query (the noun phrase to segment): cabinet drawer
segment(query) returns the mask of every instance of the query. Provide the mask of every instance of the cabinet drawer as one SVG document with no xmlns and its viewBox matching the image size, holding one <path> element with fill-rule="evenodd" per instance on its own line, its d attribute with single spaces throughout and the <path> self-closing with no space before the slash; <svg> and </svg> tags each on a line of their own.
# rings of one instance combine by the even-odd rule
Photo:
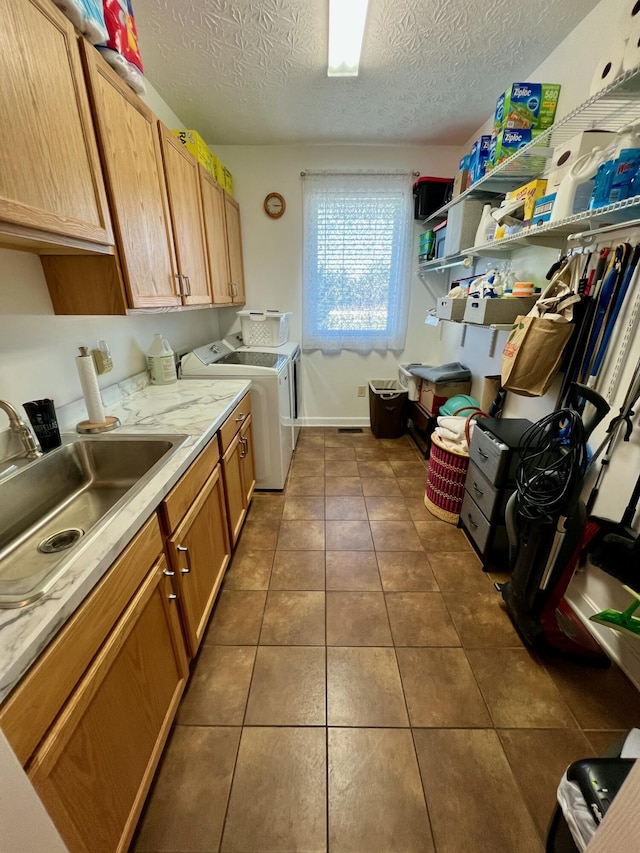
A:
<svg viewBox="0 0 640 853">
<path fill-rule="evenodd" d="M 498 486 L 507 479 L 508 472 L 509 452 L 509 447 L 491 434 L 476 427 L 470 447 L 470 459 L 491 483 Z"/>
<path fill-rule="evenodd" d="M 165 499 L 159 509 L 165 535 L 169 535 L 177 526 L 191 505 L 218 463 L 219 457 L 218 443 L 215 435 L 184 475 Z"/>
<path fill-rule="evenodd" d="M 476 464 L 471 461 L 469 468 L 465 485 L 466 490 L 473 499 L 487 519 L 492 520 L 502 502 L 503 495 L 483 474 Z"/>
<path fill-rule="evenodd" d="M 481 553 L 485 553 L 491 531 L 491 524 L 481 511 L 473 500 L 468 492 L 466 492 L 462 504 L 460 518 Z"/>
<path fill-rule="evenodd" d="M 224 454 L 231 443 L 236 434 L 247 419 L 251 411 L 251 405 L 250 394 L 247 393 L 225 421 L 218 434 L 219 438 L 220 453 Z"/>
</svg>

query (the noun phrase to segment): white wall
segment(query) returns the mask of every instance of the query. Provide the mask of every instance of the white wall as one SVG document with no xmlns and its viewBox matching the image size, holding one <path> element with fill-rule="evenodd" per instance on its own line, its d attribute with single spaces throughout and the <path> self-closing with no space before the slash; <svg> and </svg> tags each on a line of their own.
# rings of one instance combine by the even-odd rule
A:
<svg viewBox="0 0 640 853">
<path fill-rule="evenodd" d="M 300 340 L 301 328 L 302 225 L 302 186 L 301 171 L 318 169 L 417 170 L 423 175 L 446 176 L 454 174 L 459 157 L 457 149 L 437 147 L 397 146 L 211 146 L 234 175 L 234 194 L 241 206 L 247 300 L 247 307 L 257 309 L 271 308 L 294 311 L 290 339 Z M 397 378 L 397 364 L 402 361 L 433 361 L 437 354 L 437 335 L 423 325 L 426 309 L 435 303 L 416 275 L 412 272 L 409 328 L 405 351 L 362 355 L 346 351 L 333 355 L 316 352 L 303 354 L 303 416 L 308 424 L 345 425 L 368 422 L 368 399 L 356 397 L 356 388 L 372 378 Z M 263 212 L 264 195 L 275 190 L 286 198 L 286 212 L 280 219 L 272 220 Z M 221 330 L 225 333 L 237 326 L 234 311 L 220 311 Z M 423 229 L 416 223 L 416 235 Z"/>
</svg>

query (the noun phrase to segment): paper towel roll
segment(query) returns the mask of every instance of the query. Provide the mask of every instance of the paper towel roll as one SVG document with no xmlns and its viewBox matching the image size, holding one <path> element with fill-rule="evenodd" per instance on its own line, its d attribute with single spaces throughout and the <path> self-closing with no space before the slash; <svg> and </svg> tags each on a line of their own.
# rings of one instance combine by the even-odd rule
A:
<svg viewBox="0 0 640 853">
<path fill-rule="evenodd" d="M 634 20 L 634 22 L 629 31 L 629 35 L 623 60 L 623 70 L 628 71 L 640 64 L 640 14 Z"/>
<path fill-rule="evenodd" d="M 640 0 L 623 0 L 617 28 L 618 33 L 624 38 L 626 38 L 630 28 L 634 25 L 640 16 Z"/>
<path fill-rule="evenodd" d="M 96 424 L 103 424 L 105 421 L 105 415 L 92 357 L 89 355 L 81 355 L 76 357 L 76 363 L 78 372 L 87 409 L 89 421 Z"/>
<path fill-rule="evenodd" d="M 613 82 L 616 77 L 623 71 L 623 63 L 626 46 L 626 40 L 620 39 L 602 56 L 597 65 L 593 76 L 590 90 L 590 94 L 594 95 L 606 86 Z"/>
</svg>

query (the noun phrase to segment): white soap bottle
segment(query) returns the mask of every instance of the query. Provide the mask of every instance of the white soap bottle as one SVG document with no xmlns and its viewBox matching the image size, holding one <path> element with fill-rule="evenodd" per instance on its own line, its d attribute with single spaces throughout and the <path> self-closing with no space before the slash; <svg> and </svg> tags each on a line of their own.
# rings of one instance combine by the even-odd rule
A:
<svg viewBox="0 0 640 853">
<path fill-rule="evenodd" d="M 158 385 L 166 385 L 171 384 L 177 381 L 177 376 L 174 352 L 168 342 L 160 333 L 155 333 L 152 344 L 147 354 L 148 363 L 151 376 L 151 384 Z"/>
</svg>

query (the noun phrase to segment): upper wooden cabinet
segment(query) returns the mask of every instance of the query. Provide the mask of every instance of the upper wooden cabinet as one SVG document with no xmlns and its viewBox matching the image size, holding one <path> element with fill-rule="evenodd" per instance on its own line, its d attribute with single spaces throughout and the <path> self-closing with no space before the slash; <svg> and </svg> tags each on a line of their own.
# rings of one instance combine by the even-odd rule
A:
<svg viewBox="0 0 640 853">
<path fill-rule="evenodd" d="M 227 242 L 229 255 L 229 274 L 234 304 L 246 302 L 241 231 L 239 204 L 225 192 L 224 197 Z"/>
<path fill-rule="evenodd" d="M 158 122 L 164 165 L 178 266 L 179 280 L 184 304 L 208 304 L 212 301 L 206 255 L 202 205 L 199 183 L 198 171 L 199 165 L 179 139 L 162 123 Z"/>
<path fill-rule="evenodd" d="M 224 190 L 203 167 L 199 166 L 200 182 L 209 267 L 213 300 L 215 305 L 234 304 L 245 304 L 245 291 L 239 211 L 239 206 Z"/>
<path fill-rule="evenodd" d="M 113 244 L 113 236 L 74 27 L 51 3 L 38 0 L 0 0 L 0 26 L 4 37 L 0 59 L 0 245 L 55 252 L 56 245 L 78 250 L 103 251 Z"/>
<path fill-rule="evenodd" d="M 127 292 L 129 308 L 145 308 L 182 305 L 182 301 L 172 239 L 162 159 L 157 132 L 156 117 L 89 44 L 81 42 L 93 111 L 119 250 L 120 266 Z"/>
</svg>

